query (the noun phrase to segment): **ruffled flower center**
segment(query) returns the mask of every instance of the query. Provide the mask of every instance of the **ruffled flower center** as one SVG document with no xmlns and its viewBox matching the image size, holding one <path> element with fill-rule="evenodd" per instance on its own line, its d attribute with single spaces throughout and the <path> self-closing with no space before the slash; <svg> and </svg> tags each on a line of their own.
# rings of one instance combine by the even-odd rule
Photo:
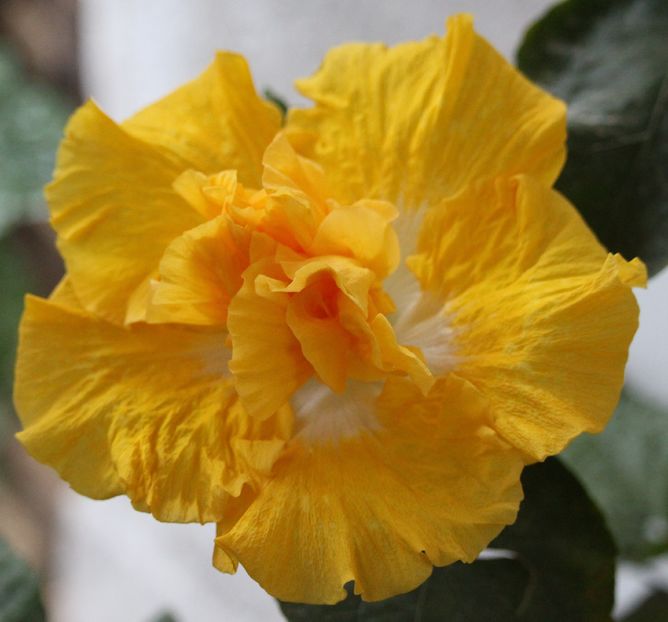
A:
<svg viewBox="0 0 668 622">
<path fill-rule="evenodd" d="M 365 199 L 346 205 L 327 195 L 323 172 L 311 161 L 296 154 L 285 137 L 279 136 L 265 152 L 263 189 L 248 189 L 238 182 L 235 170 L 209 176 L 188 170 L 175 181 L 175 190 L 208 220 L 189 234 L 188 242 L 174 243 L 162 262 L 147 316 L 159 322 L 170 321 L 170 314 L 183 313 L 188 299 L 193 323 L 226 322 L 232 351 L 229 367 L 243 405 L 250 414 L 264 418 L 277 411 L 310 379 L 319 384 L 316 399 L 300 400 L 320 410 L 337 411 L 348 387 L 366 383 L 378 386 L 390 375 L 409 377 L 425 394 L 436 381 L 419 347 L 401 345 L 389 317 L 396 316 L 398 327 L 409 336 L 418 337 L 405 327 L 410 318 L 399 312 L 382 284 L 400 265 L 401 249 L 393 224 L 399 213 L 389 202 Z M 184 317 L 171 317 L 171 321 L 184 321 Z"/>
</svg>

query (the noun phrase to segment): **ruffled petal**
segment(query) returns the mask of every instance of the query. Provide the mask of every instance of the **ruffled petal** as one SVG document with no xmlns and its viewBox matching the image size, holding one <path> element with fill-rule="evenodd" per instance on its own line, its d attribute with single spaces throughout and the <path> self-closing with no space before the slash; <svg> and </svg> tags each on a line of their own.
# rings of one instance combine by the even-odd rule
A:
<svg viewBox="0 0 668 622">
<path fill-rule="evenodd" d="M 242 287 L 230 303 L 228 314 L 228 328 L 232 343 L 232 357 L 229 367 L 234 376 L 238 393 L 244 405 L 250 413 L 263 419 L 283 406 L 294 391 L 303 384 L 312 372 L 312 368 L 302 355 L 300 344 L 286 323 L 287 295 L 270 291 L 275 287 L 271 283 L 275 276 L 284 277 L 282 273 L 274 274 L 277 268 L 272 259 L 255 261 L 244 274 Z M 275 280 L 281 286 L 281 281 Z"/>
<path fill-rule="evenodd" d="M 299 342 L 303 356 L 311 365 L 322 381 L 336 391 L 340 392 L 344 390 L 347 378 L 350 372 L 351 359 L 355 354 L 355 341 L 352 335 L 345 330 L 335 315 L 331 315 L 325 310 L 321 313 L 315 312 L 327 305 L 327 292 L 323 292 L 318 285 L 310 287 L 303 295 L 293 297 L 289 302 L 286 311 L 285 321 Z M 332 298 L 332 303 L 336 305 L 337 292 Z M 327 289 L 337 291 L 333 283 Z M 325 281 L 325 287 L 330 284 Z"/>
<path fill-rule="evenodd" d="M 584 431 L 597 432 L 604 427 L 616 403 L 621 389 L 629 344 L 638 324 L 638 307 L 630 287 L 645 284 L 645 268 L 638 259 L 627 264 L 621 257 L 608 255 L 571 205 L 562 196 L 533 179 L 522 177 L 473 186 L 431 212 L 425 220 L 419 245 L 420 253 L 409 261 L 425 290 L 442 298 L 444 309 L 443 320 L 451 330 L 454 368 L 489 398 L 496 428 L 510 442 L 537 461 L 559 452 L 574 436 Z"/>
<path fill-rule="evenodd" d="M 207 522 L 225 519 L 229 504 L 234 508 L 245 487 L 255 490 L 267 475 L 290 433 L 291 413 L 285 409 L 269 421 L 259 422 L 247 416 L 240 406 L 227 371 L 228 353 L 223 332 L 189 330 L 173 326 L 135 325 L 129 328 L 119 327 L 49 301 L 28 297 L 21 329 L 16 378 L 15 403 L 25 430 L 17 436 L 35 458 L 53 467 L 76 491 L 96 499 L 126 493 L 138 509 L 149 511 L 161 521 Z"/>
<path fill-rule="evenodd" d="M 190 169 L 183 172 L 173 183 L 174 190 L 187 202 L 207 220 L 214 219 L 222 213 L 223 207 L 234 199 L 238 187 L 236 170 L 228 170 L 213 175 L 208 175 L 194 170 Z"/>
<path fill-rule="evenodd" d="M 152 283 L 152 294 L 147 312 L 147 321 L 154 323 L 172 322 L 197 325 L 214 325 L 225 326 L 230 301 L 242 285 L 241 275 L 248 266 L 249 233 L 223 216 L 219 216 L 177 237 L 168 247 L 159 265 L 159 279 Z"/>
<path fill-rule="evenodd" d="M 316 439 L 299 433 L 275 466 L 273 477 L 239 520 L 228 530 L 220 529 L 216 544 L 226 555 L 221 560 L 238 560 L 268 592 L 283 600 L 313 603 L 334 603 L 346 597 L 342 585 L 354 579 L 356 592 L 367 600 L 378 600 L 413 589 L 428 577 L 434 565 L 445 565 L 458 560 L 472 561 L 503 527 L 514 520 L 522 494 L 519 479 L 522 457 L 486 425 L 486 403 L 469 384 L 451 376 L 424 399 L 412 384 L 403 380 L 390 380 L 376 405 L 377 428 L 363 430 L 354 438 Z"/>
<path fill-rule="evenodd" d="M 264 188 L 278 194 L 290 193 L 304 199 L 320 208 L 321 213 L 326 213 L 327 210 L 325 206 L 328 196 L 326 181 L 323 170 L 313 161 L 298 155 L 282 131 L 275 138 L 264 153 L 263 160 L 263 171 L 262 184 Z"/>
<path fill-rule="evenodd" d="M 54 180 L 45 190 L 51 213 L 51 221 L 58 235 L 58 247 L 64 259 L 68 275 L 77 297 L 86 309 L 115 323 L 138 319 L 142 309 L 136 298 L 148 293 L 148 284 L 168 243 L 180 234 L 202 222 L 202 217 L 174 192 L 171 184 L 183 169 L 183 165 L 165 156 L 146 143 L 128 134 L 100 111 L 93 102 L 89 102 L 77 111 L 68 123 L 58 156 Z"/>
<path fill-rule="evenodd" d="M 247 63 L 240 55 L 221 51 L 209 68 L 196 79 L 178 89 L 166 97 L 142 110 L 123 124 L 130 133 L 156 146 L 168 155 L 176 156 L 188 164 L 183 168 L 191 168 L 210 174 L 226 169 L 237 169 L 241 183 L 256 187 L 260 185 L 263 152 L 280 128 L 280 114 L 275 106 L 260 98 L 256 93 Z"/>
<path fill-rule="evenodd" d="M 377 201 L 361 201 L 353 205 L 332 210 L 322 221 L 308 251 L 316 255 L 339 255 L 356 258 L 363 265 L 373 270 L 378 279 L 382 279 L 395 270 L 400 258 L 399 240 L 391 224 L 393 213 L 386 209 L 384 213 L 379 213 Z M 391 215 L 387 217 L 388 211 Z"/>
<path fill-rule="evenodd" d="M 352 202 L 363 197 L 382 198 L 410 208 L 433 203 L 453 194 L 474 179 L 503 174 L 530 173 L 550 185 L 555 180 L 564 161 L 565 106 L 530 83 L 473 30 L 471 16 L 461 15 L 449 19 L 447 37 L 402 44 L 389 49 L 381 44 L 347 44 L 329 52 L 317 74 L 297 84 L 300 91 L 316 103 L 314 108 L 293 110 L 288 117 L 287 130 L 297 150 L 323 165 L 333 193 L 341 200 Z"/>
</svg>

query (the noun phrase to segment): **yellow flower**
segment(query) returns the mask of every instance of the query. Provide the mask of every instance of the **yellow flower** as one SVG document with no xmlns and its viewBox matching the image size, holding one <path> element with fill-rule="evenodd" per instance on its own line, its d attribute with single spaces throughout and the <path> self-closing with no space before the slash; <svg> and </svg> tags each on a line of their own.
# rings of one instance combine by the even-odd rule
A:
<svg viewBox="0 0 668 622">
<path fill-rule="evenodd" d="M 449 21 L 447 36 L 396 46 L 352 44 L 332 50 L 315 76 L 297 85 L 316 105 L 290 113 L 283 129 L 278 112 L 256 94 L 244 59 L 222 52 L 202 76 L 118 126 L 89 102 L 70 119 L 47 197 L 68 275 L 48 300 L 28 297 L 22 323 L 16 381 L 16 404 L 25 428 L 18 437 L 36 458 L 54 467 L 78 492 L 98 499 L 126 493 L 136 507 L 166 521 L 217 522 L 214 564 L 231 573 L 239 562 L 272 594 L 287 601 L 333 603 L 345 596 L 342 585 L 351 580 L 365 599 L 380 599 L 415 588 L 438 565 L 472 560 L 515 515 L 522 495 L 518 477 L 524 464 L 558 453 L 577 433 L 602 430 L 619 396 L 628 346 L 637 324 L 637 307 L 630 287 L 645 282 L 643 264 L 607 254 L 570 204 L 551 188 L 564 161 L 565 106 L 526 81 L 474 32 L 468 15 Z"/>
</svg>

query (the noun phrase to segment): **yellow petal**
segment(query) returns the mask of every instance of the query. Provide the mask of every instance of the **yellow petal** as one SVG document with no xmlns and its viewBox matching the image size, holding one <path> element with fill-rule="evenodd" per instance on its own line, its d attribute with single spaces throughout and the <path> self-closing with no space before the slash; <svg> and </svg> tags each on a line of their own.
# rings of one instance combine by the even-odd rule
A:
<svg viewBox="0 0 668 622">
<path fill-rule="evenodd" d="M 434 381 L 424 363 L 410 350 L 399 345 L 391 325 L 383 315 L 374 312 L 369 303 L 374 273 L 358 265 L 354 260 L 339 256 L 323 256 L 300 261 L 288 260 L 279 262 L 285 274 L 293 280 L 287 285 L 274 287 L 273 291 L 293 294 L 287 304 L 285 320 L 302 347 L 302 352 L 322 381 L 338 392 L 342 391 L 349 376 L 359 379 L 382 378 L 382 372 L 407 372 L 426 392 Z"/>
<path fill-rule="evenodd" d="M 387 199 L 409 208 L 432 203 L 455 193 L 473 179 L 502 174 L 531 173 L 550 185 L 555 179 L 564 161 L 565 106 L 528 82 L 483 39 L 474 33 L 470 16 L 460 15 L 449 19 L 446 39 L 431 37 L 423 41 L 406 43 L 389 49 L 380 44 L 348 44 L 330 51 L 315 76 L 297 83 L 300 92 L 316 102 L 314 108 L 290 111 L 287 127 L 290 138 L 299 151 L 323 165 L 335 197 L 350 203 L 363 197 Z"/>
<path fill-rule="evenodd" d="M 264 260 L 260 259 L 252 264 L 244 274 L 243 285 L 230 304 L 228 314 L 228 328 L 232 343 L 232 357 L 229 367 L 234 376 L 238 393 L 246 409 L 253 415 L 264 418 L 270 415 L 285 404 L 290 396 L 312 373 L 312 368 L 304 358 L 299 343 L 286 323 L 287 294 L 271 292 L 274 287 L 263 287 L 267 277 L 274 278 L 277 268 L 271 259 Z"/>
<path fill-rule="evenodd" d="M 63 276 L 50 295 L 48 299 L 61 306 L 68 307 L 75 310 L 82 311 L 83 307 L 76 296 L 69 277 L 67 275 Z"/>
<path fill-rule="evenodd" d="M 172 190 L 172 182 L 182 170 L 181 165 L 161 154 L 147 144 L 129 135 L 101 112 L 94 103 L 89 102 L 75 113 L 68 124 L 58 157 L 54 180 L 46 189 L 52 223 L 58 235 L 58 247 L 63 256 L 71 283 L 77 297 L 86 309 L 116 323 L 125 322 L 133 294 L 149 282 L 167 245 L 172 239 L 201 222 L 203 218 Z"/>
<path fill-rule="evenodd" d="M 233 170 L 224 171 L 212 176 L 208 176 L 198 171 L 192 170 L 186 170 L 173 183 L 174 190 L 207 220 L 212 219 L 221 214 L 223 206 L 234 198 L 237 188 L 237 173 Z"/>
<path fill-rule="evenodd" d="M 147 313 L 147 322 L 168 322 L 205 325 L 225 325 L 229 303 L 241 286 L 241 275 L 248 265 L 248 233 L 224 216 L 220 216 L 185 233 L 173 241 L 166 250 L 159 267 L 159 280 L 154 282 L 152 295 Z"/>
<path fill-rule="evenodd" d="M 279 133 L 266 150 L 263 157 L 264 170 L 262 180 L 263 187 L 275 193 L 297 193 L 320 208 L 323 213 L 327 211 L 325 207 L 328 196 L 325 177 L 321 168 L 314 162 L 297 154 L 283 133 Z"/>
<path fill-rule="evenodd" d="M 335 391 L 343 391 L 349 372 L 350 358 L 354 357 L 354 350 L 355 342 L 352 336 L 343 328 L 336 317 L 313 313 L 311 306 L 320 303 L 311 301 L 311 290 L 301 295 L 293 297 L 288 304 L 285 321 L 299 342 L 303 356 L 311 364 L 321 380 Z"/>
<path fill-rule="evenodd" d="M 283 134 L 279 134 L 266 150 L 263 162 L 264 166 L 263 183 L 266 193 L 271 198 L 266 202 L 260 228 L 279 242 L 295 250 L 300 251 L 309 246 L 321 221 L 329 210 L 327 202 L 326 186 L 323 173 L 314 162 L 298 156 Z"/>
<path fill-rule="evenodd" d="M 207 70 L 196 79 L 138 113 L 124 123 L 124 128 L 134 135 L 157 146 L 168 155 L 176 156 L 187 164 L 184 168 L 191 168 L 210 174 L 226 169 L 236 169 L 243 184 L 259 187 L 262 170 L 262 153 L 280 128 L 280 114 L 276 107 L 257 96 L 245 58 L 236 54 L 221 52 Z"/>
<path fill-rule="evenodd" d="M 408 374 L 423 393 L 427 393 L 433 385 L 434 379 L 425 363 L 410 349 L 399 345 L 391 324 L 385 316 L 378 314 L 371 323 L 371 328 L 377 341 L 383 368 L 389 371 L 402 371 Z"/>
<path fill-rule="evenodd" d="M 425 220 L 419 246 L 421 253 L 409 261 L 425 289 L 440 296 L 444 303 L 445 317 L 454 336 L 453 353 L 457 372 L 472 382 L 490 400 L 496 427 L 505 438 L 537 461 L 559 452 L 576 434 L 602 430 L 619 398 L 629 344 L 638 324 L 638 308 L 630 286 L 644 283 L 644 266 L 637 260 L 629 263 L 607 254 L 575 210 L 561 195 L 528 177 L 473 186 L 431 212 Z"/>
<path fill-rule="evenodd" d="M 53 467 L 78 492 L 97 499 L 126 492 L 137 508 L 149 511 L 160 520 L 205 522 L 224 519 L 231 496 L 239 497 L 245 484 L 255 488 L 267 473 L 290 433 L 291 414 L 285 410 L 273 419 L 261 423 L 248 417 L 240 407 L 226 368 L 228 356 L 223 332 L 189 330 L 172 326 L 135 325 L 130 328 L 119 327 L 49 301 L 29 297 L 21 327 L 16 379 L 15 403 L 24 428 L 18 438 L 35 458 Z"/>
<path fill-rule="evenodd" d="M 275 290 L 292 293 L 300 292 L 325 275 L 331 277 L 337 288 L 366 314 L 367 312 L 369 291 L 374 282 L 374 274 L 368 269 L 360 266 L 353 260 L 346 257 L 336 256 L 321 256 L 308 259 L 292 260 L 287 257 L 283 260 L 279 253 L 280 266 L 291 280 L 289 284 L 282 288 Z"/>
<path fill-rule="evenodd" d="M 391 223 L 376 208 L 379 202 L 368 202 L 362 201 L 353 205 L 332 210 L 323 220 L 318 229 L 311 245 L 308 249 L 310 253 L 317 255 L 340 255 L 357 259 L 364 266 L 374 271 L 378 279 L 383 279 L 397 267 L 400 257 L 399 241 Z"/>
<path fill-rule="evenodd" d="M 217 545 L 231 559 L 239 560 L 250 574 L 271 594 L 285 601 L 332 604 L 346 597 L 342 585 L 354 579 L 356 592 L 367 600 L 378 600 L 410 590 L 428 578 L 433 565 L 445 565 L 456 560 L 472 561 L 503 527 L 514 520 L 521 495 L 519 476 L 522 466 L 520 455 L 497 436 L 486 424 L 485 402 L 470 385 L 452 376 L 426 400 L 412 384 L 398 379 L 389 383 L 376 406 L 378 429 L 361 430 L 357 437 L 316 440 L 298 435 L 282 458 L 274 465 L 274 476 L 234 526 L 219 530 Z"/>
</svg>

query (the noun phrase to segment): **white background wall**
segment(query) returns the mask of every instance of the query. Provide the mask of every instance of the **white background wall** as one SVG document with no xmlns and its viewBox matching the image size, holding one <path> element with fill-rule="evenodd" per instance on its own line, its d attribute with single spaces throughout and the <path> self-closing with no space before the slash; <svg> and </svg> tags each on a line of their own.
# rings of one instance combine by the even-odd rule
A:
<svg viewBox="0 0 668 622">
<path fill-rule="evenodd" d="M 298 101 L 291 84 L 293 79 L 313 73 L 328 47 L 350 40 L 381 40 L 389 44 L 443 32 L 446 16 L 463 11 L 474 13 L 478 30 L 492 41 L 500 51 L 510 57 L 523 27 L 535 19 L 551 2 L 547 0 L 81 0 L 81 58 L 85 92 L 94 96 L 113 117 L 122 118 L 190 78 L 209 63 L 216 49 L 227 49 L 242 53 L 249 59 L 258 88 L 270 86 L 293 102 Z"/>
<path fill-rule="evenodd" d="M 209 63 L 216 48 L 242 52 L 249 60 L 259 89 L 269 86 L 294 104 L 300 101 L 290 86 L 294 78 L 310 74 L 317 67 L 326 48 L 348 40 L 381 40 L 391 43 L 443 32 L 446 15 L 466 10 L 476 16 L 477 29 L 510 59 L 523 31 L 552 1 L 544 0 L 81 0 L 81 57 L 84 93 L 95 98 L 108 113 L 119 120 L 195 75 Z M 172 609 L 180 622 L 234 622 L 282 620 L 272 600 L 243 573 L 231 577 L 219 574 L 209 566 L 213 534 L 210 527 L 165 525 L 133 511 L 125 499 L 97 503 L 70 493 L 66 494 L 58 517 L 59 531 L 51 596 L 54 622 L 146 622 L 162 608 Z M 641 328 L 633 346 L 628 371 L 630 382 L 668 405 L 668 383 L 664 381 L 668 367 L 668 271 L 653 280 L 648 291 L 638 293 L 642 308 Z"/>
</svg>

